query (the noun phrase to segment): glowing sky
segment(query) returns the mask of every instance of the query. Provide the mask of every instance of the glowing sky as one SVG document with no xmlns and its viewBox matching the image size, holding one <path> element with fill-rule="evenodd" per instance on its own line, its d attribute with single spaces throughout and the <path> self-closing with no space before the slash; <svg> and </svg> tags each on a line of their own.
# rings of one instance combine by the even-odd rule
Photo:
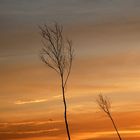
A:
<svg viewBox="0 0 140 140">
<path fill-rule="evenodd" d="M 0 0 L 0 139 L 5 140 L 51 140 L 66 139 L 65 128 L 63 118 L 63 106 L 59 83 L 59 78 L 53 71 L 49 69 L 40 61 L 39 52 L 42 46 L 38 26 L 45 23 L 50 24 L 56 21 L 64 25 L 65 35 L 73 40 L 75 52 L 74 62 L 71 75 L 67 87 L 68 115 L 71 133 L 73 140 L 118 140 L 110 121 L 99 109 L 95 102 L 97 95 L 101 92 L 106 95 L 111 99 L 112 107 L 112 113 L 122 136 L 126 140 L 140 140 L 140 50 L 140 0 Z"/>
</svg>

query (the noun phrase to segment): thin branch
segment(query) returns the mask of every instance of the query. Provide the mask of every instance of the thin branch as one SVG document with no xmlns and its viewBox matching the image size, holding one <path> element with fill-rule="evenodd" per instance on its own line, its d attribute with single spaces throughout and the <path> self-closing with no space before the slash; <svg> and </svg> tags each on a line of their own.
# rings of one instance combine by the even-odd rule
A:
<svg viewBox="0 0 140 140">
<path fill-rule="evenodd" d="M 70 56 L 69 61 L 69 66 L 67 75 L 64 83 L 64 88 L 66 85 L 68 80 L 71 70 L 73 58 L 73 54 L 72 45 L 72 41 L 68 40 L 67 40 L 69 47 L 69 58 Z"/>
<path fill-rule="evenodd" d="M 115 130 L 116 130 L 116 132 L 119 138 L 119 140 L 122 140 L 117 128 L 117 127 L 114 121 L 110 111 L 111 105 L 109 99 L 105 96 L 104 96 L 101 94 L 99 94 L 98 97 L 97 101 L 96 99 L 97 103 L 101 109 L 102 110 L 107 114 L 111 121 Z"/>
<path fill-rule="evenodd" d="M 43 56 L 40 56 L 40 57 L 42 61 L 43 62 L 49 67 L 53 69 L 58 73 L 60 72 L 48 62 L 47 62 Z"/>
</svg>

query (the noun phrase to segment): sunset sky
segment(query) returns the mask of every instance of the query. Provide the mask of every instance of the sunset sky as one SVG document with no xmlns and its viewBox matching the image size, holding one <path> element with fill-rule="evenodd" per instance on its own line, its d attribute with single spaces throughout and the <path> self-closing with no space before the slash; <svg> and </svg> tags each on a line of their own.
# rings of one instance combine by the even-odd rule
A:
<svg viewBox="0 0 140 140">
<path fill-rule="evenodd" d="M 111 112 L 123 139 L 128 140 L 140 140 L 140 0 L 0 0 L 0 140 L 65 140 L 67 139 L 63 115 L 64 110 L 63 105 L 59 77 L 55 72 L 42 63 L 39 57 L 39 53 L 42 46 L 40 32 L 38 26 L 45 24 L 51 25 L 56 21 L 64 26 L 64 31 L 65 37 L 73 40 L 74 54 L 74 61 L 71 74 L 68 83 L 66 92 L 68 107 L 68 118 L 72 140 L 117 140 L 118 138 L 108 117 L 99 108 L 96 102 L 97 96 L 101 93 L 107 96 L 111 102 Z"/>
</svg>

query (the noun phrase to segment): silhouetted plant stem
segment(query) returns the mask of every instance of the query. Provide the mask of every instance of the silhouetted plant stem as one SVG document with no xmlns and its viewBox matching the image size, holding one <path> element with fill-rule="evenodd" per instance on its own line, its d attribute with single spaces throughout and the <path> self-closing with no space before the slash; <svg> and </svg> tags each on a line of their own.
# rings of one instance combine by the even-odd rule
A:
<svg viewBox="0 0 140 140">
<path fill-rule="evenodd" d="M 67 107 L 65 95 L 65 89 L 71 70 L 73 58 L 73 54 L 72 41 L 67 39 L 67 40 L 64 39 L 63 34 L 63 28 L 62 26 L 55 23 L 53 27 L 52 28 L 47 26 L 46 23 L 43 27 L 39 27 L 41 31 L 41 35 L 43 39 L 42 41 L 44 46 L 40 54 L 42 62 L 43 62 L 49 67 L 55 71 L 60 76 L 62 92 L 64 107 L 64 117 L 66 129 L 68 140 L 70 140 L 70 134 L 69 127 L 67 119 Z"/>
<path fill-rule="evenodd" d="M 102 111 L 103 110 L 105 112 L 110 119 L 117 134 L 119 138 L 119 140 L 123 140 L 122 139 L 120 135 L 116 125 L 111 114 L 110 108 L 111 108 L 110 100 L 105 96 L 104 96 L 101 94 L 99 94 L 97 101 L 98 104 Z"/>
<path fill-rule="evenodd" d="M 65 124 L 67 132 L 68 140 L 72 139 L 70 137 L 70 135 L 69 128 L 67 118 L 67 106 L 65 96 L 65 89 L 63 85 L 62 87 L 63 98 L 64 108 L 64 112 Z"/>
<path fill-rule="evenodd" d="M 112 122 L 114 129 L 115 129 L 120 140 L 122 140 L 118 130 L 114 121 L 110 113 L 108 115 Z"/>
</svg>

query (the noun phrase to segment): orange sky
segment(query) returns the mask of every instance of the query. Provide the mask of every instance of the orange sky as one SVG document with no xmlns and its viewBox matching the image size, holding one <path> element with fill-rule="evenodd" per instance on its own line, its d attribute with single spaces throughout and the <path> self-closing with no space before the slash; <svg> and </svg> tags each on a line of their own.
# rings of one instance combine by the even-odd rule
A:
<svg viewBox="0 0 140 140">
<path fill-rule="evenodd" d="M 42 47 L 41 40 L 37 26 L 45 22 L 49 24 L 53 21 L 56 20 L 64 25 L 65 35 L 73 40 L 75 51 L 74 61 L 71 74 L 68 83 L 66 92 L 68 107 L 68 117 L 71 135 L 73 140 L 117 140 L 117 136 L 108 117 L 99 109 L 96 103 L 96 99 L 99 93 L 102 93 L 110 98 L 112 107 L 112 114 L 123 139 L 128 140 L 140 140 L 140 134 L 140 66 L 140 30 L 139 3 L 137 0 L 124 2 L 118 0 L 118 2 L 106 0 L 107 3 L 88 0 L 87 4 L 84 0 L 66 2 L 62 1 L 58 4 L 56 1 L 52 2 L 48 0 L 46 2 L 42 0 L 39 4 L 37 0 L 32 3 L 25 0 L 25 2 L 20 2 L 16 0 L 13 3 L 6 1 L 0 1 L 0 6 L 1 12 L 0 17 L 1 21 L 0 26 L 1 31 L 0 36 L 0 139 L 5 140 L 51 140 L 66 139 L 66 134 L 63 116 L 63 106 L 59 78 L 56 73 L 44 65 L 39 58 L 39 51 Z"/>
</svg>

